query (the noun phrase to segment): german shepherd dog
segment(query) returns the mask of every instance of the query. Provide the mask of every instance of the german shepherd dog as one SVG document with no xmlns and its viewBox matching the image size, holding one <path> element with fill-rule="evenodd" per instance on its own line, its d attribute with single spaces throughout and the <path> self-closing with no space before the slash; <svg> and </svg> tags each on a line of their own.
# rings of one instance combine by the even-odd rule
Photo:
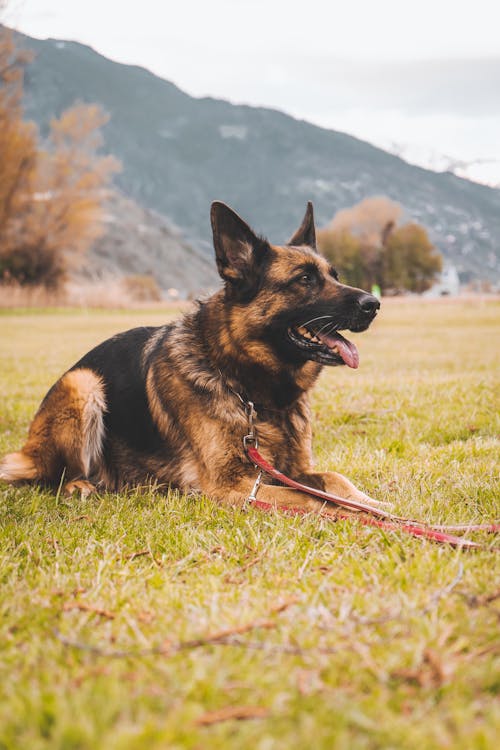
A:
<svg viewBox="0 0 500 750">
<path fill-rule="evenodd" d="M 67 492 L 80 491 L 84 496 L 94 489 L 115 491 L 147 483 L 203 493 L 219 502 L 242 505 L 248 497 L 257 475 L 245 452 L 242 439 L 249 430 L 244 402 L 253 401 L 257 414 L 256 425 L 261 453 L 284 473 L 305 484 L 362 502 L 375 502 L 344 477 L 335 472 L 315 473 L 312 464 L 310 411 L 308 394 L 324 365 L 358 367 L 358 350 L 338 330 L 365 331 L 376 315 L 380 303 L 375 296 L 340 283 L 335 269 L 316 250 L 313 208 L 309 202 L 302 224 L 286 245 L 276 246 L 259 236 L 227 205 L 215 201 L 210 209 L 216 260 L 223 287 L 180 320 L 160 327 L 141 327 L 116 335 L 97 346 L 68 370 L 47 393 L 30 427 L 27 443 L 20 451 L 7 455 L 0 464 L 0 478 L 12 483 L 29 481 L 57 487 L 64 476 Z M 318 509 L 323 504 L 298 491 L 263 483 L 258 498 L 273 504 Z"/>
</svg>

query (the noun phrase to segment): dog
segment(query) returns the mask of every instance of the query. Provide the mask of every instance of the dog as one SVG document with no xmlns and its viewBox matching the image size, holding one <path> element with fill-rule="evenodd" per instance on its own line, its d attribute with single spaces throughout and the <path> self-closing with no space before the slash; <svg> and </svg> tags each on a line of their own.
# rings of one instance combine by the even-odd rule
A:
<svg viewBox="0 0 500 750">
<path fill-rule="evenodd" d="M 241 506 L 246 502 L 256 479 L 256 469 L 247 457 L 242 439 L 248 431 L 248 402 L 254 403 L 259 449 L 269 461 L 301 483 L 348 498 L 373 504 L 373 500 L 337 472 L 318 473 L 313 470 L 311 417 L 308 394 L 324 365 L 358 367 L 358 349 L 338 331 L 365 331 L 379 311 L 379 299 L 364 291 L 341 284 L 334 268 L 316 249 L 313 205 L 309 202 L 301 225 L 286 244 L 279 246 L 258 235 L 226 204 L 216 201 L 210 209 L 217 269 L 223 281 L 222 288 L 181 319 L 159 327 L 139 327 L 114 336 L 87 353 L 55 383 L 44 398 L 32 422 L 26 444 L 20 451 L 7 455 L 0 464 L 0 478 L 12 483 L 33 482 L 58 487 L 64 476 L 66 492 L 116 491 L 152 483 L 186 492 L 197 491 L 223 503 Z M 301 492 L 271 483 L 261 485 L 258 498 L 278 506 L 319 509 L 322 503 Z"/>
</svg>

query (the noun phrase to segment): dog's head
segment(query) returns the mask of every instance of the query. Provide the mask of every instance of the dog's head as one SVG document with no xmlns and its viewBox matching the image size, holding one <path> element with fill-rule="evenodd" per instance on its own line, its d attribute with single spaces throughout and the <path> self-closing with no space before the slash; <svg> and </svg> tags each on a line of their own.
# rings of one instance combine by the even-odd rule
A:
<svg viewBox="0 0 500 750">
<path fill-rule="evenodd" d="M 282 362 L 299 365 L 311 360 L 324 365 L 346 365 L 357 369 L 359 361 L 357 347 L 338 332 L 347 330 L 358 332 L 365 330 L 375 317 L 380 306 L 378 299 L 365 291 L 347 286 L 339 282 L 337 273 L 327 260 L 316 251 L 315 229 L 312 203 L 308 203 L 302 224 L 285 245 L 277 246 L 258 236 L 232 209 L 220 202 L 213 202 L 211 209 L 211 217 L 217 265 L 220 274 L 225 283 L 225 298 L 229 312 L 230 326 L 243 345 L 250 342 L 256 355 L 259 348 L 262 356 L 272 356 Z"/>
</svg>

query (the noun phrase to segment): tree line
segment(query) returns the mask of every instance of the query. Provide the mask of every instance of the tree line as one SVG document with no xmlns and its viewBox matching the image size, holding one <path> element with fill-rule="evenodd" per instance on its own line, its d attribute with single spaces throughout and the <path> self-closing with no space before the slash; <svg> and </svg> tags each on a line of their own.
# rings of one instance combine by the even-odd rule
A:
<svg viewBox="0 0 500 750">
<path fill-rule="evenodd" d="M 97 105 L 76 104 L 51 121 L 48 136 L 42 138 L 35 124 L 24 119 L 23 104 L 23 82 L 25 66 L 31 61 L 31 55 L 17 46 L 12 30 L 0 25 L 0 280 L 4 282 L 16 281 L 22 284 L 41 284 L 49 288 L 57 288 L 65 278 L 68 272 L 102 231 L 103 203 L 106 186 L 120 165 L 114 157 L 98 155 L 102 142 L 101 129 L 108 119 Z"/>
<path fill-rule="evenodd" d="M 338 212 L 330 224 L 318 232 L 318 244 L 320 249 L 335 266 L 344 281 L 348 284 L 366 289 L 379 288 L 383 294 L 396 294 L 405 291 L 420 293 L 429 288 L 442 268 L 442 257 L 431 242 L 424 227 L 414 222 L 399 223 L 403 212 L 400 205 L 384 197 L 367 198 L 351 208 Z"/>
</svg>

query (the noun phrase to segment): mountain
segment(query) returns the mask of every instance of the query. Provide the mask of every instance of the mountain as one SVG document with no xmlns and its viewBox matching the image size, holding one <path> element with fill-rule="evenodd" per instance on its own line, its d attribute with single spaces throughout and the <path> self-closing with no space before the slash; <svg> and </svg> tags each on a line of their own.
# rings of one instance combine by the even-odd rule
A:
<svg viewBox="0 0 500 750">
<path fill-rule="evenodd" d="M 24 44 L 35 52 L 36 59 L 28 68 L 26 78 L 26 112 L 45 132 L 49 121 L 76 100 L 99 103 L 111 116 L 104 132 L 107 150 L 122 160 L 124 168 L 116 180 L 120 189 L 143 205 L 162 214 L 182 230 L 190 242 L 208 250 L 212 246 L 208 217 L 210 203 L 215 197 L 230 204 L 257 229 L 276 242 L 287 240 L 300 220 L 307 200 L 314 200 L 318 226 L 326 224 L 338 209 L 351 205 L 368 196 L 383 194 L 403 204 L 407 217 L 424 224 L 441 252 L 457 266 L 463 277 L 500 278 L 500 191 L 445 173 L 437 173 L 410 165 L 400 158 L 340 132 L 324 129 L 270 109 L 244 106 L 210 98 L 193 98 L 172 84 L 139 67 L 115 63 L 80 43 L 22 37 Z"/>
<path fill-rule="evenodd" d="M 162 290 L 175 290 L 180 298 L 189 295 L 194 296 L 208 289 L 215 289 L 221 284 L 214 263 L 205 253 L 187 243 L 180 233 L 158 213 L 142 207 L 116 190 L 111 192 L 106 201 L 104 217 L 104 231 L 85 255 L 84 263 L 76 271 L 76 276 L 89 281 L 107 281 L 129 276 L 153 276 Z"/>
</svg>

